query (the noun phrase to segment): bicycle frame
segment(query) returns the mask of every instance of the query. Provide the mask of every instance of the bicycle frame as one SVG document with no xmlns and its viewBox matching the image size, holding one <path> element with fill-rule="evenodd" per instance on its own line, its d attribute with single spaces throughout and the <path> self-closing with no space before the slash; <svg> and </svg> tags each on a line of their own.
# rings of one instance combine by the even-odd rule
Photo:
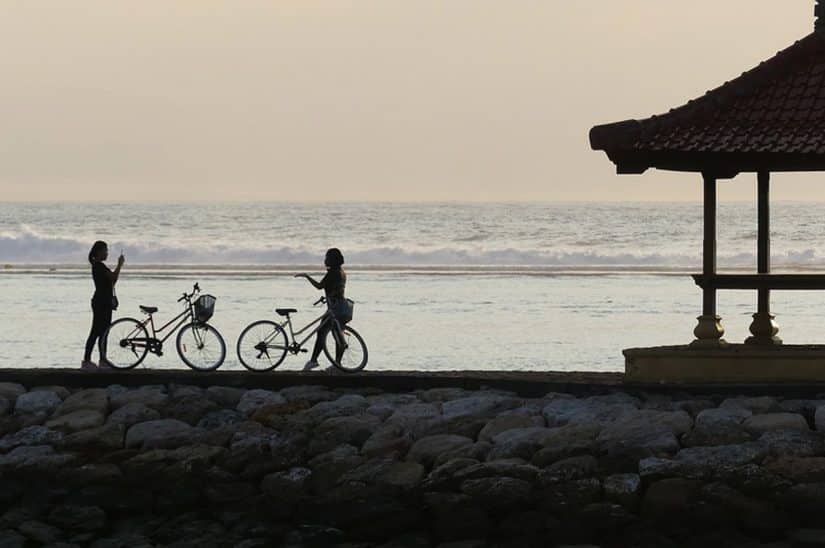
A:
<svg viewBox="0 0 825 548">
<path fill-rule="evenodd" d="M 327 317 L 331 317 L 337 328 L 336 331 L 340 331 L 340 325 L 328 309 L 327 311 L 305 326 L 297 331 L 294 331 L 291 319 L 289 315 L 283 323 L 278 324 L 282 328 L 289 326 L 289 337 L 292 341 L 290 345 L 288 342 L 288 350 L 295 354 L 302 350 L 305 343 L 311 339 L 320 329 L 322 321 Z M 296 335 L 300 336 L 316 324 L 319 324 L 313 329 L 298 343 Z M 269 344 L 268 340 L 264 343 Z M 337 336 L 334 332 L 333 336 Z"/>
<path fill-rule="evenodd" d="M 159 328 L 155 327 L 154 319 L 152 313 L 148 313 L 148 317 L 139 323 L 144 327 L 151 326 L 151 335 L 145 342 L 147 349 L 151 352 L 157 355 L 162 355 L 162 349 L 163 345 L 179 328 L 188 323 L 194 318 L 193 306 L 190 298 L 186 298 L 186 308 L 172 319 Z M 158 335 L 162 333 L 168 329 L 168 333 L 159 339 Z M 140 342 L 141 338 L 132 338 L 132 343 Z M 195 331 L 194 335 L 197 339 L 200 335 Z M 169 327 L 173 324 L 176 324 L 170 330 Z"/>
</svg>

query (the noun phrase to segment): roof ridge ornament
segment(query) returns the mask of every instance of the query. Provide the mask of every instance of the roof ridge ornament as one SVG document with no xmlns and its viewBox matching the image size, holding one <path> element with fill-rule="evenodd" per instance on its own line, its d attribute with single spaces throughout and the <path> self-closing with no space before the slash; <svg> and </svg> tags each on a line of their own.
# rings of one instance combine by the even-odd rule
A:
<svg viewBox="0 0 825 548">
<path fill-rule="evenodd" d="M 821 0 L 816 0 L 816 4 L 814 14 L 816 17 L 815 26 L 815 30 L 821 32 L 825 32 L 825 1 Z"/>
</svg>

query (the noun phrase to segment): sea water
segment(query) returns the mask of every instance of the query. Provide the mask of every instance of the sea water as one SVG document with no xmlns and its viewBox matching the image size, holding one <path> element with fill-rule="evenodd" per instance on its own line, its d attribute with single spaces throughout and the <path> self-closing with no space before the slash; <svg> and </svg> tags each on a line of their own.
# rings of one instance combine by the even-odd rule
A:
<svg viewBox="0 0 825 548">
<path fill-rule="evenodd" d="M 91 319 L 89 303 L 93 288 L 86 256 L 94 239 L 108 240 L 112 267 L 121 248 L 128 259 L 117 288 L 121 305 L 115 316 L 142 317 L 137 305 L 159 306 L 158 327 L 181 310 L 175 300 L 195 282 L 218 299 L 213 323 L 228 343 L 225 369 L 241 369 L 234 350 L 239 332 L 252 320 L 275 317 L 274 307 L 297 307 L 296 328 L 322 313 L 311 305 L 319 294 L 305 281 L 292 277 L 297 271 L 322 276 L 324 251 L 334 245 L 344 252 L 348 274 L 347 294 L 357 302 L 352 326 L 362 334 L 370 349 L 369 369 L 461 370 L 468 369 L 611 371 L 623 369 L 622 348 L 690 342 L 702 295 L 689 276 L 701 268 L 702 204 L 562 204 L 200 203 L 178 204 L 0 203 L 0 367 L 78 367 Z M 818 271 L 825 268 L 824 204 L 778 203 L 772 207 L 773 264 L 776 271 Z M 719 269 L 746 273 L 755 269 L 756 213 L 752 203 L 723 203 L 719 209 Z M 789 343 L 825 342 L 823 292 L 787 292 L 772 294 L 782 339 Z M 743 341 L 756 305 L 755 291 L 719 293 L 719 310 L 730 341 Z M 174 350 L 174 334 L 165 343 L 163 357 L 148 356 L 145 368 L 183 368 Z M 299 369 L 308 355 L 289 356 L 281 368 Z"/>
</svg>

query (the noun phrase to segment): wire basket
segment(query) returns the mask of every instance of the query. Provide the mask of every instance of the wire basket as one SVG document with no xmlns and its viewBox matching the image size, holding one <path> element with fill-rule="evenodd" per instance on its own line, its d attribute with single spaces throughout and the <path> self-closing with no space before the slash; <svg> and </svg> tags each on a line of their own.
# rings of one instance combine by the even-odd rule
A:
<svg viewBox="0 0 825 548">
<path fill-rule="evenodd" d="M 213 315 L 216 299 L 214 296 L 207 294 L 199 296 L 194 305 L 194 312 L 196 321 L 203 323 L 207 322 Z"/>
</svg>

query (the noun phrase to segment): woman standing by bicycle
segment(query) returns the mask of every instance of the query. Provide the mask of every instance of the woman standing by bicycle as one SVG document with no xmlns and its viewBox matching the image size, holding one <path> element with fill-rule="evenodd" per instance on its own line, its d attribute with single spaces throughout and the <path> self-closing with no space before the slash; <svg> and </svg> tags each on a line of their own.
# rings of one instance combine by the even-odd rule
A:
<svg viewBox="0 0 825 548">
<path fill-rule="evenodd" d="M 121 252 L 116 269 L 112 271 L 103 263 L 108 257 L 108 247 L 105 241 L 96 241 L 89 252 L 88 259 L 92 268 L 92 276 L 95 286 L 95 291 L 91 301 L 93 316 L 92 326 L 85 347 L 85 352 L 81 368 L 87 370 L 96 370 L 100 368 L 112 368 L 106 356 L 106 341 L 104 336 L 111 323 L 112 313 L 117 307 L 117 301 L 113 291 L 125 259 Z M 91 361 L 92 350 L 97 340 L 100 357 L 98 366 Z"/>
<path fill-rule="evenodd" d="M 340 250 L 336 248 L 330 248 L 326 253 L 324 263 L 328 271 L 320 282 L 305 273 L 299 274 L 295 277 L 305 277 L 316 289 L 325 291 L 328 309 L 335 310 L 337 304 L 345 300 L 346 274 L 342 267 L 344 258 Z M 322 322 L 317 332 L 317 338 L 310 359 L 304 366 L 304 371 L 308 371 L 318 367 L 317 359 L 323 349 L 326 336 L 332 329 L 333 323 L 330 317 Z M 339 364 L 344 350 L 343 339 L 340 333 L 335 332 L 333 335 L 336 341 L 336 360 Z"/>
</svg>

